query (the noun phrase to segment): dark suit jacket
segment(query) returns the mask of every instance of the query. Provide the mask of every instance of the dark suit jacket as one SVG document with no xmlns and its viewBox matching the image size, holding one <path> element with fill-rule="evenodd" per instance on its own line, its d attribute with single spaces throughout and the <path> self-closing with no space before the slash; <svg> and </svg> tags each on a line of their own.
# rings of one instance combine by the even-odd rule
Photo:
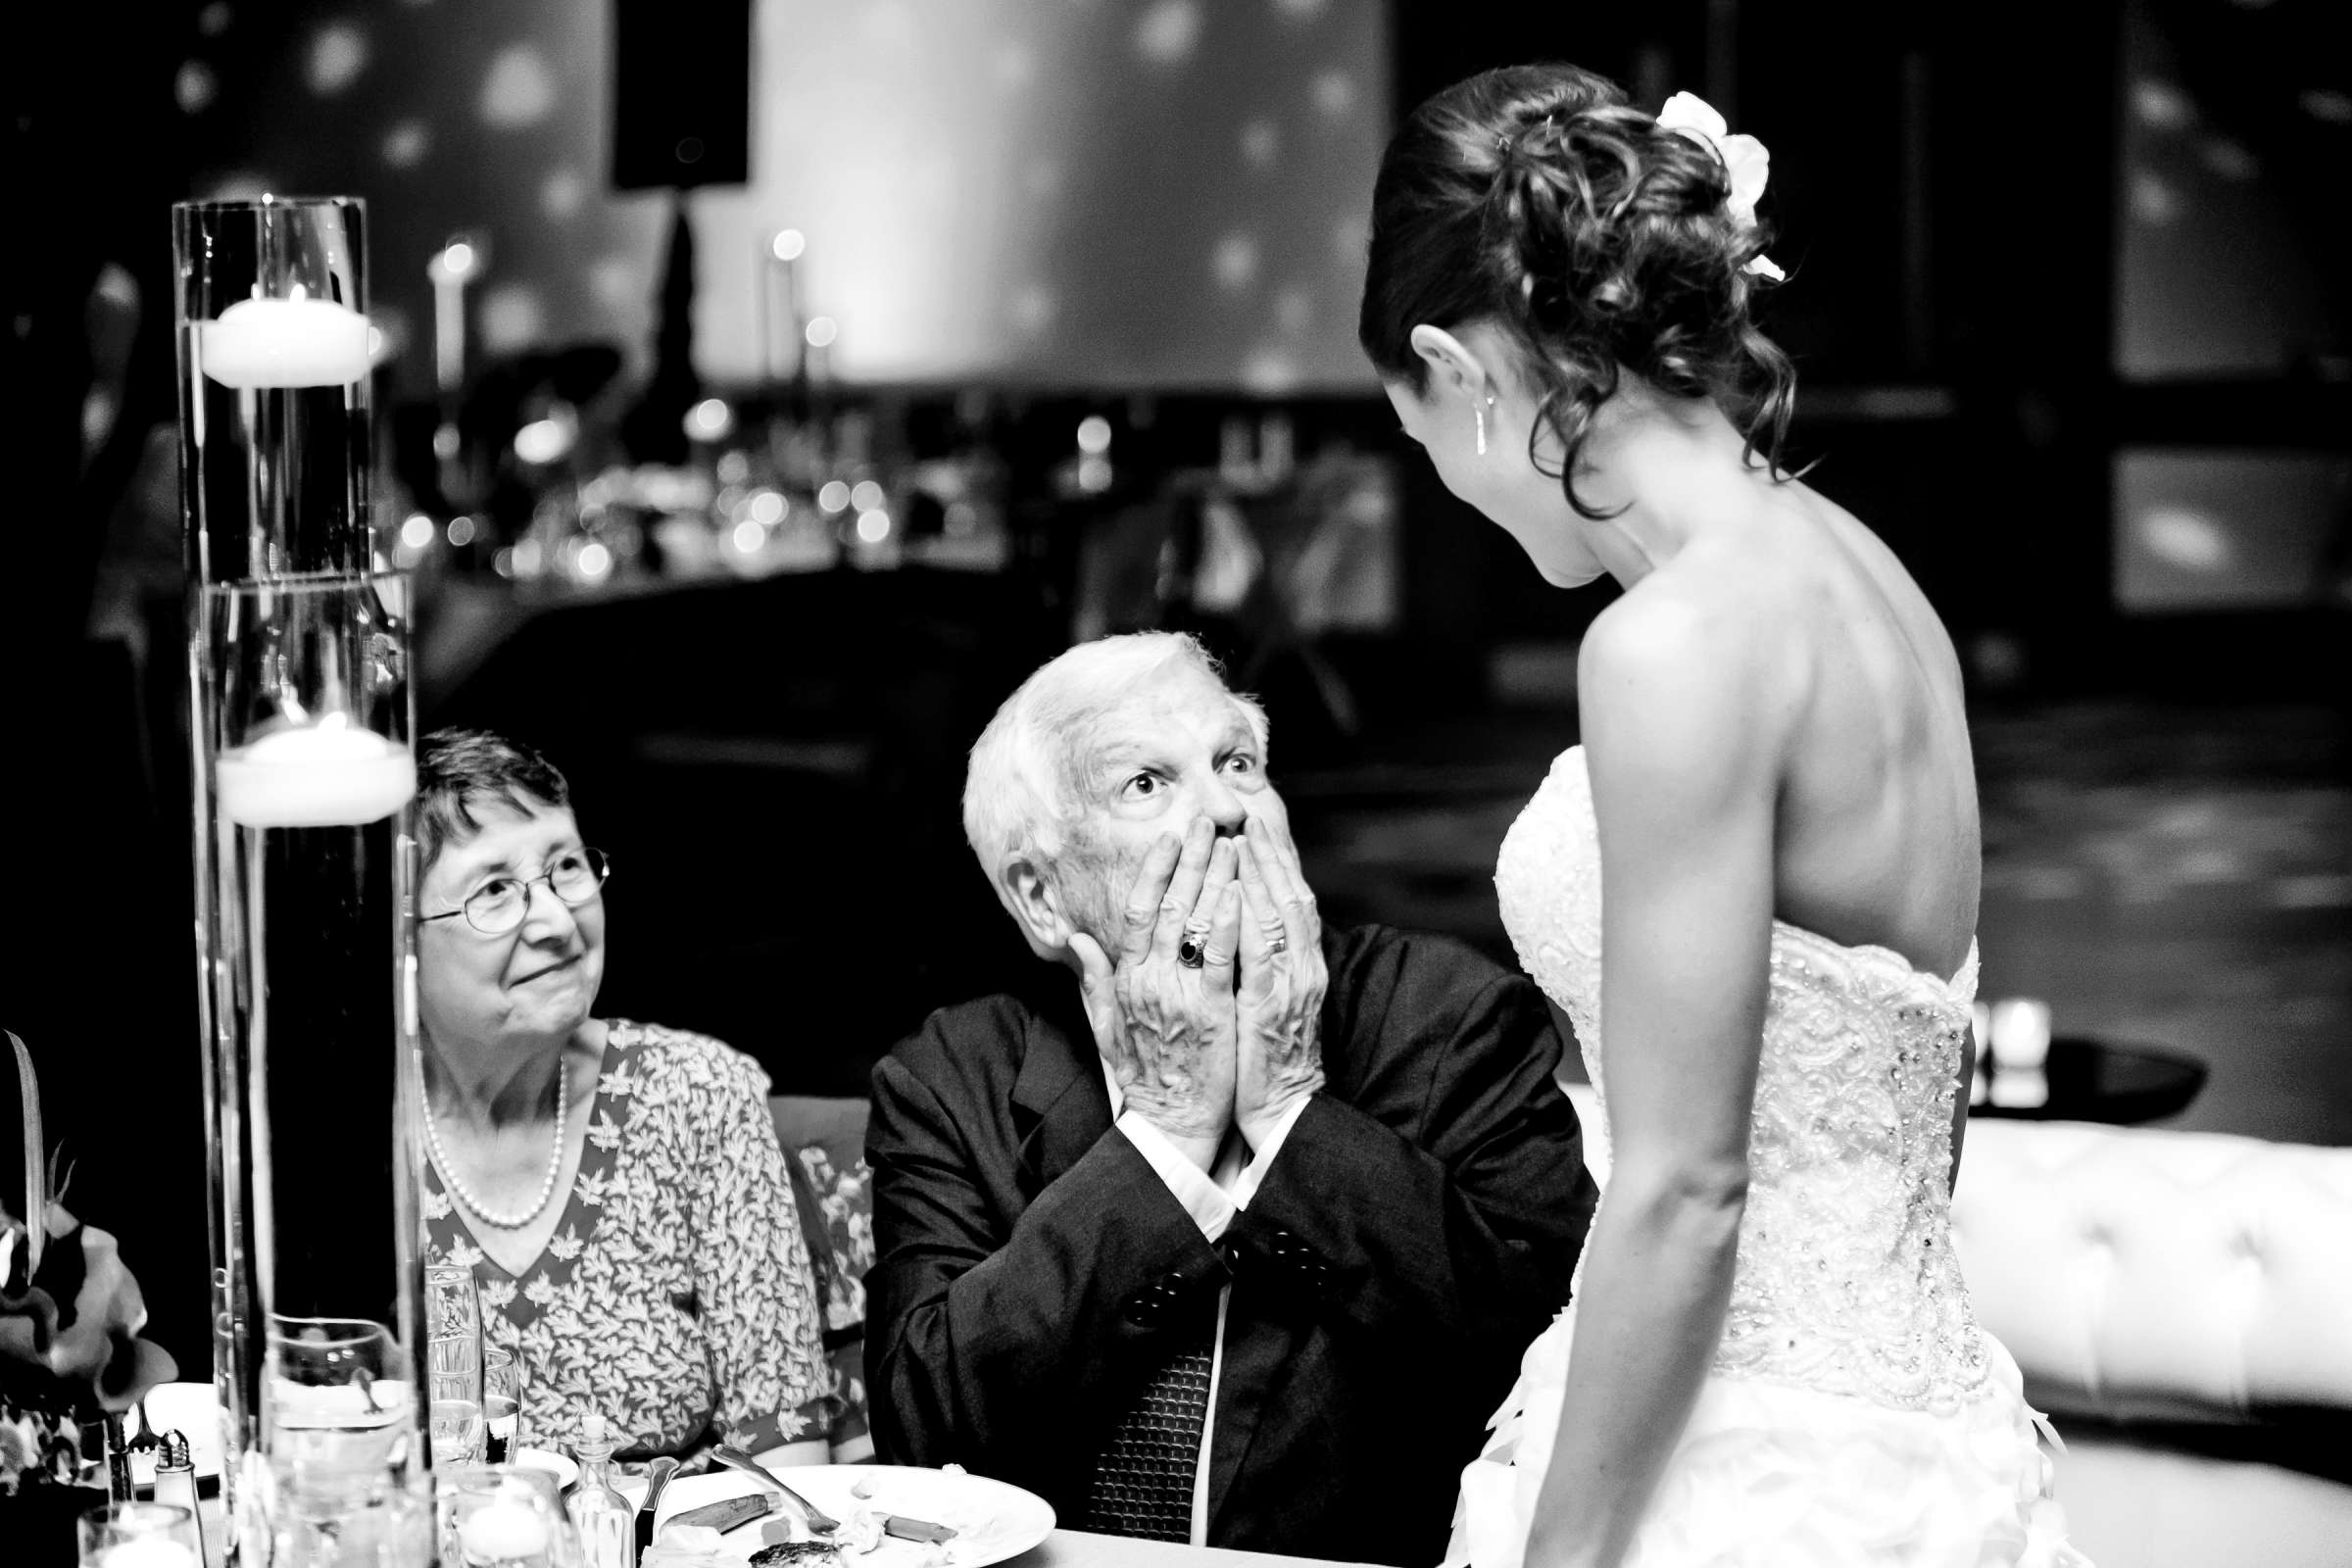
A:
<svg viewBox="0 0 2352 1568">
<path fill-rule="evenodd" d="M 1300 1114 L 1251 1202 L 1213 1248 L 1111 1118 L 1105 1083 L 1073 980 L 1033 1003 L 996 995 L 938 1012 L 876 1067 L 869 1138 L 878 1259 L 869 1276 L 869 1393 L 878 1458 L 926 1466 L 955 1462 L 1038 1492 L 1074 1522 L 1104 1436 L 1161 1354 L 1173 1302 L 1232 1284 L 1212 1435 L 1207 1541 L 1214 1545 L 1368 1561 L 1430 1564 L 1443 1553 L 1458 1480 L 1528 1344 L 1563 1303 L 1596 1198 L 1574 1110 L 1552 1081 L 1561 1044 L 1534 985 L 1455 942 L 1373 927 L 1325 934 L 1330 981 L 1321 1026 L 1327 1085 Z"/>
</svg>

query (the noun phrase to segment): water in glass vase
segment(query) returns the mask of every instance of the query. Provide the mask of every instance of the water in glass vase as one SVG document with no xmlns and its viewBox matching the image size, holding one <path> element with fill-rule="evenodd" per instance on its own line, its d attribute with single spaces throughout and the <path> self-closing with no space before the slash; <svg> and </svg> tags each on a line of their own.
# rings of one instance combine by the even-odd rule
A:
<svg viewBox="0 0 2352 1568">
<path fill-rule="evenodd" d="M 189 322 L 183 327 L 181 446 L 191 568 L 205 581 L 219 582 L 303 571 L 367 569 L 370 459 L 369 418 L 365 361 L 359 368 L 363 378 L 349 385 L 229 385 L 205 370 L 199 332 L 220 322 Z"/>
</svg>

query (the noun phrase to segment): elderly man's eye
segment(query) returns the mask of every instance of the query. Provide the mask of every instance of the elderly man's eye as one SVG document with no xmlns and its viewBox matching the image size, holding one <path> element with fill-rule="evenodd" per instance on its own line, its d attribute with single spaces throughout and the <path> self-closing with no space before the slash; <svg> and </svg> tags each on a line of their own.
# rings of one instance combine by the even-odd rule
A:
<svg viewBox="0 0 2352 1568">
<path fill-rule="evenodd" d="M 1254 773 L 1257 768 L 1256 759 L 1249 754 L 1239 753 L 1228 758 L 1225 764 L 1228 770 L 1238 773 Z"/>
<path fill-rule="evenodd" d="M 1157 793 L 1161 782 L 1155 774 L 1145 772 L 1132 776 L 1122 788 L 1122 797 L 1126 799 L 1146 799 Z"/>
</svg>

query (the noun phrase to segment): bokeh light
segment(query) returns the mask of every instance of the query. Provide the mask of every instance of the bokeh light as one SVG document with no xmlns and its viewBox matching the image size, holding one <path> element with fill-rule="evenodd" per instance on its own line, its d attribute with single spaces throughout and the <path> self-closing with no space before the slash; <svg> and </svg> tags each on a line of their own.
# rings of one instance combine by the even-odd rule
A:
<svg viewBox="0 0 2352 1568">
<path fill-rule="evenodd" d="M 849 505 L 862 514 L 879 509 L 884 505 L 885 495 L 882 485 L 869 479 L 858 482 L 850 491 Z"/>
<path fill-rule="evenodd" d="M 834 344 L 838 335 L 838 325 L 830 316 L 817 316 L 809 320 L 806 328 L 806 339 L 810 346 L 824 348 Z"/>
<path fill-rule="evenodd" d="M 539 50 L 528 45 L 515 45 L 501 51 L 492 62 L 482 87 L 478 109 L 485 123 L 508 129 L 532 124 L 546 119 L 556 105 L 558 93 L 556 77 Z"/>
<path fill-rule="evenodd" d="M 1086 416 L 1077 427 L 1076 439 L 1079 450 L 1084 454 L 1097 455 L 1106 453 L 1111 445 L 1112 431 L 1108 420 L 1100 415 Z"/>
<path fill-rule="evenodd" d="M 771 253 L 776 260 L 789 262 L 797 259 L 806 252 L 806 237 L 797 229 L 787 228 L 777 231 L 771 242 Z"/>
<path fill-rule="evenodd" d="M 856 530 L 858 538 L 868 544 L 879 544 L 888 538 L 891 530 L 892 520 L 887 512 L 878 509 L 861 512 L 857 519 Z"/>
<path fill-rule="evenodd" d="M 306 80 L 313 93 L 321 96 L 336 96 L 349 86 L 366 67 L 368 57 L 368 38 L 357 26 L 343 23 L 330 23 L 320 27 L 313 37 L 305 68 Z"/>
<path fill-rule="evenodd" d="M 850 506 L 851 488 L 847 482 L 836 479 L 825 483 L 817 493 L 818 506 L 827 514 L 839 514 Z"/>
<path fill-rule="evenodd" d="M 420 551 L 432 543 L 436 536 L 437 530 L 432 518 L 421 513 L 410 514 L 403 523 L 400 535 L 401 542 L 410 549 Z"/>
<path fill-rule="evenodd" d="M 513 444 L 516 457 L 526 464 L 541 465 L 557 462 L 572 449 L 576 431 L 568 422 L 551 418 L 542 418 L 525 423 L 516 431 Z"/>
</svg>

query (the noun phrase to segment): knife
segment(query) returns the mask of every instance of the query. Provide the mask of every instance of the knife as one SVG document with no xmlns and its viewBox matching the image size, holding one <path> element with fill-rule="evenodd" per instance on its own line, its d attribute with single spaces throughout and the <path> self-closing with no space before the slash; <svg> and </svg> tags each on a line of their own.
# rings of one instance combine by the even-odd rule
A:
<svg viewBox="0 0 2352 1568">
<path fill-rule="evenodd" d="M 731 1498 L 684 1510 L 672 1515 L 665 1523 L 710 1527 L 722 1534 L 775 1511 L 780 1498 L 773 1493 Z"/>
<path fill-rule="evenodd" d="M 635 1544 L 640 1556 L 651 1544 L 657 1507 L 661 1494 L 678 1467 L 678 1461 L 673 1456 L 662 1455 L 652 1460 L 647 1469 L 648 1488 L 634 1522 Z"/>
</svg>

